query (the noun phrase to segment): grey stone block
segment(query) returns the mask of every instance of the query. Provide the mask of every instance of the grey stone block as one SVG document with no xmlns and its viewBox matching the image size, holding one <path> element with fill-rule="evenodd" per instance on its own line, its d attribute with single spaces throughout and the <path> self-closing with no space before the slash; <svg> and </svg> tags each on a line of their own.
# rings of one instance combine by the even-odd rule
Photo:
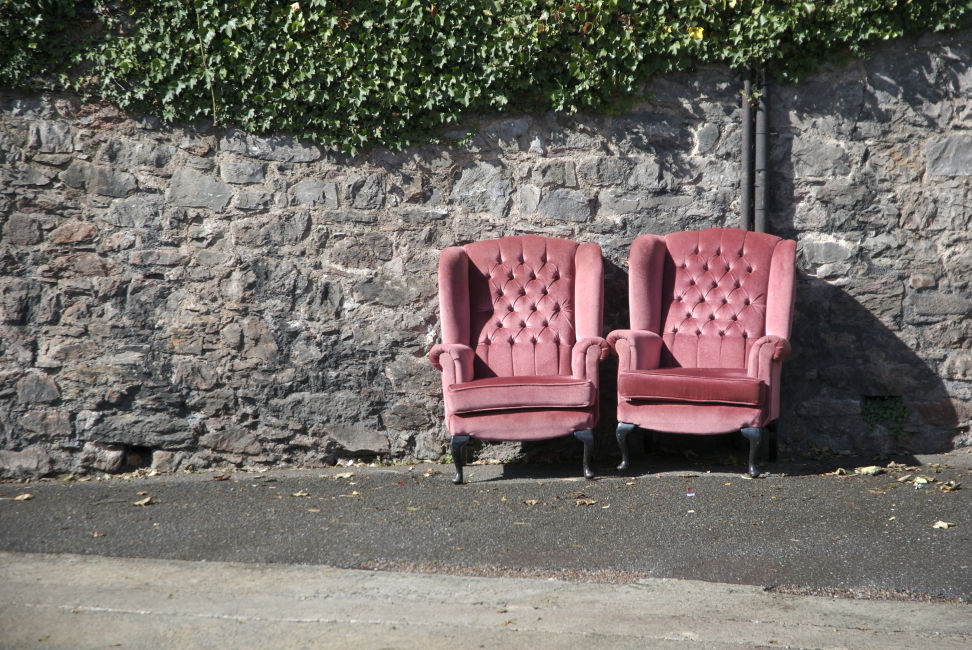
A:
<svg viewBox="0 0 972 650">
<path fill-rule="evenodd" d="M 932 176 L 959 177 L 972 176 L 972 135 L 963 133 L 930 140 L 925 149 L 928 174 Z"/>
<path fill-rule="evenodd" d="M 239 184 L 247 184 L 260 183 L 264 181 L 266 172 L 266 164 L 254 161 L 246 160 L 225 160 L 220 165 L 220 174 L 222 179 L 228 183 Z"/>
<path fill-rule="evenodd" d="M 204 208 L 220 212 L 227 206 L 232 196 L 232 190 L 225 184 L 210 176 L 188 168 L 183 168 L 173 174 L 167 198 L 168 202 L 176 206 L 185 207 Z"/>
<path fill-rule="evenodd" d="M 321 150 L 315 145 L 305 145 L 290 137 L 283 136 L 260 137 L 251 135 L 235 129 L 229 129 L 219 142 L 219 149 L 241 155 L 262 160 L 283 162 L 300 163 L 312 162 L 320 159 L 322 155 Z"/>
</svg>

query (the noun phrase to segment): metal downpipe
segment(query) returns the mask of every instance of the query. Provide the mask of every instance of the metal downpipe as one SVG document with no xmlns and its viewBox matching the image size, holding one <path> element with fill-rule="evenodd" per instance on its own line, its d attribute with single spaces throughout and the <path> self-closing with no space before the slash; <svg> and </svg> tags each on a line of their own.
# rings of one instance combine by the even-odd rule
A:
<svg viewBox="0 0 972 650">
<path fill-rule="evenodd" d="M 769 190 L 768 182 L 768 96 L 765 72 L 762 72 L 759 84 L 759 95 L 756 112 L 755 125 L 754 217 L 756 232 L 767 232 Z"/>
<path fill-rule="evenodd" d="M 752 106 L 750 101 L 752 93 L 752 72 L 747 66 L 743 72 L 742 111 L 742 138 L 740 192 L 740 229 L 751 230 L 753 226 L 753 186 L 754 182 L 753 169 L 753 123 Z"/>
</svg>

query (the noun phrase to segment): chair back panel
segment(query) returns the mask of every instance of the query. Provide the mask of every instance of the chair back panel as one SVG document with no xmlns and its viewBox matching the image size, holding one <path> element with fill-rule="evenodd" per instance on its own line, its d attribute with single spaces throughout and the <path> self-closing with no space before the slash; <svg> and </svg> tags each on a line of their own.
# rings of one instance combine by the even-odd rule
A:
<svg viewBox="0 0 972 650">
<path fill-rule="evenodd" d="M 574 288 L 575 282 L 575 256 L 578 244 L 570 241 L 533 235 L 525 235 L 472 243 L 463 247 L 469 258 L 470 340 L 476 352 L 474 375 L 478 378 L 496 376 L 571 375 L 571 349 L 576 341 Z"/>
<path fill-rule="evenodd" d="M 662 337 L 665 344 L 661 360 L 662 367 L 745 368 L 750 345 L 766 333 L 766 312 L 771 262 L 780 237 L 734 229 L 710 229 L 671 234 L 666 237 L 667 253 L 665 263 L 662 320 Z"/>
</svg>

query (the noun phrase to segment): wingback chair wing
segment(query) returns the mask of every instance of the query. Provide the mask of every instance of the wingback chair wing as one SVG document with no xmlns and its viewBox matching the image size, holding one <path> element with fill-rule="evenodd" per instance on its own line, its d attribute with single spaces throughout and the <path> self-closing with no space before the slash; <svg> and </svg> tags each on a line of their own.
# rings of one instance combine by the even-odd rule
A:
<svg viewBox="0 0 972 650">
<path fill-rule="evenodd" d="M 750 441 L 749 474 L 757 477 L 756 458 L 765 441 L 769 443 L 771 461 L 776 459 L 775 421 L 778 417 L 781 365 L 790 352 L 789 340 L 795 291 L 795 242 L 767 234 L 735 229 L 709 229 L 675 233 L 667 236 L 641 235 L 633 242 L 629 262 L 630 329 L 611 332 L 607 340 L 619 358 L 617 439 L 622 453 L 621 471 L 629 467 L 627 435 L 636 428 L 680 434 L 718 434 L 739 430 Z"/>
<path fill-rule="evenodd" d="M 589 244 L 525 234 L 446 248 L 440 255 L 438 275 L 442 341 L 430 350 L 430 361 L 441 373 L 446 425 L 450 433 L 457 485 L 463 481 L 463 449 L 471 438 L 496 441 L 544 439 L 572 434 L 584 443 L 584 475 L 591 479 L 590 459 L 593 443 L 593 428 L 598 418 L 598 366 L 610 351 L 601 335 L 603 318 L 603 268 L 600 247 Z"/>
</svg>

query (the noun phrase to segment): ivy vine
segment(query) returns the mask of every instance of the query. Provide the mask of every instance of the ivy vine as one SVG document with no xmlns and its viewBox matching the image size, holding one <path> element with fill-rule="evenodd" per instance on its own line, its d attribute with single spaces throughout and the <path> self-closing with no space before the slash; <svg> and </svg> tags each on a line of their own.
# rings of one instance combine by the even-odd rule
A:
<svg viewBox="0 0 972 650">
<path fill-rule="evenodd" d="M 395 148 L 426 142 L 466 114 L 499 111 L 612 111 L 636 97 L 646 78 L 708 62 L 770 71 L 780 81 L 791 81 L 834 57 L 862 54 L 869 44 L 911 33 L 959 28 L 972 24 L 972 0 L 836 0 L 812 2 L 757 0 L 299 0 L 290 3 L 253 0 L 6 0 L 0 3 L 0 85 L 74 91 L 172 121 L 206 120 L 255 132 L 286 131 L 351 153 L 376 143 Z"/>
</svg>

